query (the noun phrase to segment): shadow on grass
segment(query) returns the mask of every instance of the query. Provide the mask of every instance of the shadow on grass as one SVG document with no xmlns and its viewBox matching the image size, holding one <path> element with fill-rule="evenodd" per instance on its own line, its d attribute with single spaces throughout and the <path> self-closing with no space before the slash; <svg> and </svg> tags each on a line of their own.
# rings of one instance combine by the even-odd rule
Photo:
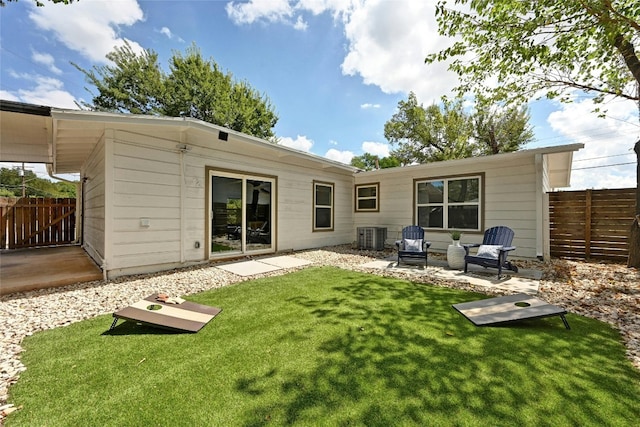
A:
<svg viewBox="0 0 640 427">
<path fill-rule="evenodd" d="M 164 328 L 122 319 L 116 326 L 105 331 L 100 335 L 107 336 L 143 335 L 163 335 L 186 334 L 190 334 L 190 332 L 177 330 L 168 328 Z"/>
<path fill-rule="evenodd" d="M 570 331 L 556 317 L 510 324 L 505 327 L 476 327 L 450 305 L 475 300 L 483 295 L 331 268 L 309 268 L 293 274 L 254 280 L 192 296 L 196 303 L 225 307 L 225 311 L 197 334 L 177 333 L 123 321 L 110 333 L 103 332 L 112 322 L 108 315 L 39 333 L 25 339 L 23 361 L 28 368 L 11 390 L 11 401 L 24 407 L 10 416 L 7 425 L 241 425 L 425 425 L 519 425 L 635 425 L 640 416 L 640 374 L 625 357 L 618 333 L 603 322 L 569 314 Z"/>
<path fill-rule="evenodd" d="M 252 409 L 249 419 L 257 413 L 268 414 L 278 408 L 284 412 L 284 424 L 297 424 L 316 419 L 331 425 L 376 425 L 456 423 L 462 425 L 608 425 L 611 421 L 609 414 L 630 422 L 640 416 L 637 404 L 638 376 L 628 379 L 629 365 L 609 360 L 611 354 L 621 355 L 621 346 L 608 326 L 601 324 L 599 330 L 592 327 L 600 322 L 569 315 L 573 330 L 566 330 L 559 318 L 529 320 L 498 327 L 475 327 L 450 306 L 455 303 L 481 299 L 480 295 L 424 285 L 385 279 L 374 276 L 353 275 L 346 286 L 335 286 L 331 297 L 320 299 L 304 296 L 292 297 L 288 302 L 303 307 L 306 312 L 322 322 L 334 325 L 340 332 L 314 346 L 316 354 L 313 368 L 289 374 L 280 386 L 282 400 Z M 260 394 L 259 384 L 268 384 L 276 369 L 262 376 L 247 376 L 238 381 L 237 388 L 248 395 Z M 298 333 L 301 341 L 313 332 L 284 330 L 280 339 L 289 340 Z M 259 426 L 263 420 L 245 423 Z"/>
</svg>

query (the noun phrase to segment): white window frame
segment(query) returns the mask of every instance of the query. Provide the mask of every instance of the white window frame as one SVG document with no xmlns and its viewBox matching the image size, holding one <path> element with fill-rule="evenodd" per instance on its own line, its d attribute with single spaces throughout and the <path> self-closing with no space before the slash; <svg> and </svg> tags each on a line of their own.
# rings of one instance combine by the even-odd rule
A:
<svg viewBox="0 0 640 427">
<path fill-rule="evenodd" d="M 335 189 L 335 184 L 333 183 L 317 181 L 313 180 L 313 231 L 334 231 L 334 211 Z M 325 205 L 317 204 L 317 191 L 319 187 L 326 187 L 330 188 L 331 194 L 331 199 L 329 205 Z M 330 209 L 330 223 L 329 227 L 319 227 L 317 224 L 317 214 L 316 216 L 317 209 Z"/>
<path fill-rule="evenodd" d="M 445 231 L 456 230 L 473 232 L 476 231 L 482 231 L 483 227 L 483 192 L 484 178 L 482 174 L 473 175 L 450 176 L 416 180 L 414 184 L 414 204 L 415 208 L 414 212 L 416 225 L 419 221 L 419 216 L 418 212 L 420 207 L 435 206 L 441 206 L 443 213 L 443 227 L 430 227 L 420 224 L 423 228 L 433 230 L 441 230 Z M 473 180 L 478 179 L 478 201 L 470 202 L 448 202 L 449 181 L 461 180 Z M 449 228 L 449 207 L 454 206 L 477 206 L 478 212 L 478 220 L 476 228 L 465 228 L 457 227 Z M 418 203 L 418 188 L 419 184 L 427 184 L 433 182 L 444 182 L 443 195 L 443 203 Z"/>
<path fill-rule="evenodd" d="M 379 183 L 369 183 L 367 184 L 359 184 L 355 186 L 355 212 L 379 212 L 379 191 L 380 187 Z M 362 188 L 375 188 L 375 196 L 368 196 L 360 197 L 358 190 Z M 360 201 L 364 201 L 367 200 L 374 200 L 376 205 L 372 208 L 360 208 Z"/>
</svg>

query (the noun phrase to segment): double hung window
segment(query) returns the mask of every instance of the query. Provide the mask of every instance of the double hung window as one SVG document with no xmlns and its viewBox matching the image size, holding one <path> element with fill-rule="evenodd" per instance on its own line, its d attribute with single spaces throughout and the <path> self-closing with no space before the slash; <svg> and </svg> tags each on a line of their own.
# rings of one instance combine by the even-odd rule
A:
<svg viewBox="0 0 640 427">
<path fill-rule="evenodd" d="M 481 219 L 482 209 L 482 176 L 465 176 L 415 181 L 416 217 L 419 226 L 429 229 L 481 231 L 482 227 Z"/>
<path fill-rule="evenodd" d="M 314 190 L 313 219 L 313 231 L 326 231 L 333 230 L 334 212 L 334 184 L 315 181 L 313 182 Z"/>
<path fill-rule="evenodd" d="M 378 205 L 379 201 L 379 186 L 378 182 L 373 184 L 368 184 L 356 185 L 355 190 L 355 208 L 356 212 L 375 212 L 379 211 Z"/>
</svg>

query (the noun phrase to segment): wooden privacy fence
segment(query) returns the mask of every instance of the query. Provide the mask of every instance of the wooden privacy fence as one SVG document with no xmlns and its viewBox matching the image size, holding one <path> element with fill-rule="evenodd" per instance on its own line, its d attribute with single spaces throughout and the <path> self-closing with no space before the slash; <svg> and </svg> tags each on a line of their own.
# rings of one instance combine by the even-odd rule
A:
<svg viewBox="0 0 640 427">
<path fill-rule="evenodd" d="M 635 188 L 627 189 L 591 190 L 549 193 L 550 225 L 550 251 L 552 257 L 575 259 L 586 259 L 605 260 L 619 262 L 626 262 L 629 253 L 628 244 L 628 237 L 635 214 Z"/>
<path fill-rule="evenodd" d="M 76 235 L 76 198 L 12 198 L 0 197 L 0 249 L 10 249 L 68 244 L 74 243 Z"/>
</svg>

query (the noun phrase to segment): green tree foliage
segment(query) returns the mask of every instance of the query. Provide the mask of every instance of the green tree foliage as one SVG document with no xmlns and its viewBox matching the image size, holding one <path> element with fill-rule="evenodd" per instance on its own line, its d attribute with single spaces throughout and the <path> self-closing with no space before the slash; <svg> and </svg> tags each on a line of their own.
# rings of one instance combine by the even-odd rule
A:
<svg viewBox="0 0 640 427">
<path fill-rule="evenodd" d="M 353 157 L 350 164 L 353 166 L 363 170 L 370 171 L 372 170 L 389 168 L 401 166 L 401 163 L 399 159 L 393 156 L 379 158 L 379 156 L 373 155 L 369 153 L 366 153 L 361 156 L 357 156 Z"/>
<path fill-rule="evenodd" d="M 83 106 L 94 110 L 138 114 L 162 114 L 162 104 L 161 99 L 164 92 L 163 83 L 164 77 L 159 67 L 157 53 L 147 50 L 137 55 L 127 41 L 124 45 L 116 48 L 106 56 L 114 65 L 94 66 L 92 70 L 85 70 L 74 64 L 77 69 L 84 73 L 88 81 L 97 88 L 98 94 L 93 96 L 93 104 L 84 103 Z"/>
<path fill-rule="evenodd" d="M 468 113 L 464 111 L 462 97 L 452 100 L 444 99 L 442 107 L 435 104 L 425 107 L 419 103 L 415 94 L 410 92 L 407 100 L 398 102 L 398 110 L 384 126 L 385 137 L 398 148 L 391 152 L 402 164 L 423 163 L 515 151 L 533 139 L 533 132 L 528 124 L 529 116 L 524 108 L 491 108 L 479 103 L 476 113 Z"/>
<path fill-rule="evenodd" d="M 523 107 L 517 107 L 511 106 L 497 108 L 493 108 L 485 103 L 479 103 L 474 114 L 472 116 L 475 145 L 474 155 L 489 155 L 517 151 L 521 147 L 534 139 L 534 133 L 532 128 L 529 124 L 530 117 L 527 109 Z"/>
<path fill-rule="evenodd" d="M 230 72 L 223 72 L 215 61 L 204 59 L 195 44 L 188 48 L 185 53 L 175 52 L 169 62 L 169 71 L 166 75 L 159 67 L 157 53 L 149 49 L 137 54 L 128 43 L 116 48 L 106 56 L 113 65 L 95 66 L 90 70 L 86 70 L 77 65 L 73 64 L 97 90 L 98 94 L 93 94 L 92 104 L 84 103 L 83 107 L 96 110 L 195 118 L 258 137 L 275 141 L 273 130 L 278 118 L 267 96 L 260 93 L 244 81 L 235 81 Z"/>
<path fill-rule="evenodd" d="M 24 178 L 21 174 L 21 169 L 17 168 L 10 169 L 8 168 L 0 168 L 0 196 L 7 197 L 22 197 L 24 187 L 25 197 L 75 198 L 76 196 L 76 185 L 71 183 L 59 181 L 60 182 L 53 182 L 49 180 L 40 178 L 32 171 L 28 170 L 24 170 Z"/>
<path fill-rule="evenodd" d="M 639 96 L 635 84 L 640 83 L 640 62 L 635 50 L 640 34 L 640 3 L 635 0 L 601 1 L 567 0 L 458 0 L 454 1 L 438 1 L 436 11 L 440 34 L 456 39 L 451 46 L 426 57 L 426 63 L 450 60 L 450 68 L 462 79 L 458 91 L 463 94 L 471 92 L 493 100 L 522 102 L 541 95 L 570 102 L 569 93 L 574 89 L 593 92 L 600 101 L 606 95 L 613 95 L 637 101 Z"/>
<path fill-rule="evenodd" d="M 578 90 L 592 94 L 596 102 L 602 102 L 608 95 L 636 102 L 640 110 L 640 59 L 637 52 L 640 45 L 640 3 L 636 0 L 460 0 L 450 1 L 442 0 L 437 3 L 436 12 L 440 34 L 451 37 L 455 41 L 447 48 L 426 57 L 425 62 L 450 61 L 450 67 L 460 78 L 459 93 L 474 93 L 480 98 L 509 103 L 518 103 L 541 96 L 566 102 L 572 102 L 572 93 Z M 636 219 L 631 228 L 629 266 L 640 267 L 640 172 L 637 176 L 637 190 Z M 634 146 L 640 171 L 640 139 Z"/>
</svg>

